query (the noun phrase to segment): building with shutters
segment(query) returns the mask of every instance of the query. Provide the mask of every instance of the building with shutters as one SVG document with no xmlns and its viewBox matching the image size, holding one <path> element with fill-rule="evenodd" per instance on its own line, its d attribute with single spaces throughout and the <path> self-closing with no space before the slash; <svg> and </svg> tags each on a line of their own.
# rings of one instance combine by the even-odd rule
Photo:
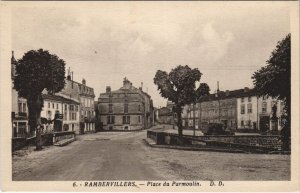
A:
<svg viewBox="0 0 300 193">
<path fill-rule="evenodd" d="M 137 130 L 149 128 L 153 125 L 154 120 L 153 113 L 153 103 L 151 97 L 147 93 L 142 90 L 142 87 L 138 88 L 134 87 L 130 81 L 126 78 L 124 78 L 123 85 L 120 89 L 116 90 L 111 90 L 111 86 L 107 86 L 105 93 L 101 93 L 98 99 L 98 108 L 100 123 L 104 130 Z"/>
<path fill-rule="evenodd" d="M 94 104 L 94 97 L 95 99 L 94 89 L 86 85 L 86 81 L 87 80 L 83 79 L 81 84 L 73 80 L 73 73 L 69 68 L 66 83 L 66 84 L 63 90 L 56 94 L 57 95 L 72 99 L 73 100 L 80 103 L 79 113 L 80 113 L 79 119 L 80 119 L 81 130 L 80 133 L 89 132 L 94 132 L 95 130 L 95 122 L 96 120 Z"/>
<path fill-rule="evenodd" d="M 79 134 L 79 124 L 80 120 L 79 113 L 79 107 L 80 103 L 72 99 L 63 97 L 62 96 L 47 94 L 42 94 L 43 99 L 44 103 L 44 106 L 41 112 L 42 121 L 43 127 L 43 132 L 51 132 L 56 131 L 54 132 L 65 131 L 74 131 Z"/>
<path fill-rule="evenodd" d="M 282 101 L 271 98 L 263 97 L 258 97 L 256 91 L 245 86 L 245 89 L 240 89 L 229 91 L 230 90 L 223 91 L 219 91 L 201 98 L 195 105 L 186 105 L 183 109 L 182 117 L 183 121 L 183 126 L 186 128 L 193 128 L 195 124 L 195 129 L 207 129 L 209 123 L 222 123 L 225 129 L 230 130 L 249 130 L 258 131 L 281 130 L 282 126 L 282 118 L 284 105 Z M 273 114 L 276 114 L 276 125 L 272 120 Z M 277 112 L 273 112 L 275 108 Z"/>
</svg>

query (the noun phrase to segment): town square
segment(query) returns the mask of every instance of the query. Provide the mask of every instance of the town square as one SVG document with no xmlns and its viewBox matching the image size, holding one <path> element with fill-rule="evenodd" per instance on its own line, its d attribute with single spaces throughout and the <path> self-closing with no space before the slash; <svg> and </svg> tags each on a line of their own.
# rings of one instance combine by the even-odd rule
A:
<svg viewBox="0 0 300 193">
<path fill-rule="evenodd" d="M 290 15 L 292 4 L 279 1 L 271 3 L 237 2 L 221 2 L 215 3 L 190 1 L 183 4 L 179 2 L 140 3 L 118 2 L 117 7 L 109 3 L 90 3 L 95 6 L 42 6 L 37 8 L 33 6 L 9 6 L 11 45 L 9 49 L 9 60 L 5 64 L 9 71 L 9 97 L 6 102 L 9 107 L 10 118 L 5 137 L 9 138 L 11 180 L 16 183 L 35 181 L 72 181 L 74 187 L 78 186 L 78 181 L 86 182 L 86 187 L 91 182 L 122 181 L 129 186 L 136 186 L 135 181 L 149 181 L 138 186 L 163 187 L 163 181 L 171 181 L 170 186 L 202 186 L 198 181 L 208 181 L 223 186 L 223 181 L 293 181 L 293 141 L 295 104 L 291 93 L 295 93 L 292 80 L 295 75 L 292 59 L 293 39 L 298 36 L 292 29 Z"/>
</svg>

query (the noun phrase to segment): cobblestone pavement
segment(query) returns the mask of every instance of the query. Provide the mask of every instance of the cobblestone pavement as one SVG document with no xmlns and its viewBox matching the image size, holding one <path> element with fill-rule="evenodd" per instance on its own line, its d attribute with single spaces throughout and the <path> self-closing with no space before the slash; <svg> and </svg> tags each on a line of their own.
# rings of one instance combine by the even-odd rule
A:
<svg viewBox="0 0 300 193">
<path fill-rule="evenodd" d="M 15 152 L 13 156 L 13 180 L 35 180 L 39 181 L 48 180 L 54 181 L 67 180 L 290 180 L 290 155 L 284 155 L 241 154 L 228 153 L 189 151 L 166 149 L 152 148 L 144 144 L 142 139 L 146 137 L 146 131 L 140 132 L 108 132 L 82 135 L 78 136 L 78 140 L 64 147 L 50 146 L 39 152 L 33 151 L 33 147 Z"/>
</svg>

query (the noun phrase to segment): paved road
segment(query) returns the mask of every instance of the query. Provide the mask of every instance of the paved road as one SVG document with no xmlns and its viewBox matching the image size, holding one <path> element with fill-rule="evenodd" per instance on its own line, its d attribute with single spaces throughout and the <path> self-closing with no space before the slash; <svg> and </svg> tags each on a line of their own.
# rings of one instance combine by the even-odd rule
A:
<svg viewBox="0 0 300 193">
<path fill-rule="evenodd" d="M 55 153 L 49 152 L 49 157 L 44 158 L 40 167 L 33 167 L 21 174 L 16 176 L 14 180 L 121 180 L 128 180 L 132 179 L 141 180 L 161 179 L 164 178 L 154 171 L 149 164 L 145 163 L 143 158 L 145 149 L 143 142 L 141 139 L 145 135 L 145 131 L 141 132 L 128 132 L 102 133 L 90 134 L 79 136 L 77 141 L 69 145 L 70 148 Z M 57 149 L 61 147 L 53 147 Z"/>
<path fill-rule="evenodd" d="M 166 149 L 152 148 L 144 144 L 142 139 L 146 137 L 146 131 L 140 132 L 114 132 L 90 134 L 78 136 L 78 140 L 64 147 L 51 146 L 46 148 L 42 151 L 36 152 L 31 149 L 16 152 L 13 158 L 13 180 L 49 180 L 53 181 L 68 180 L 72 181 L 83 180 L 190 180 L 290 180 L 290 156 L 286 155 L 233 154 L 231 153 L 206 152 L 198 152 Z"/>
</svg>

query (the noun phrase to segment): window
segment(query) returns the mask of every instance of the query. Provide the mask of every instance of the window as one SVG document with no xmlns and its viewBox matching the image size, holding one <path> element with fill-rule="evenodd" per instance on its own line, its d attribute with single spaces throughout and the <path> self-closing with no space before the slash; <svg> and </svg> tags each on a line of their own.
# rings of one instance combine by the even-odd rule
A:
<svg viewBox="0 0 300 193">
<path fill-rule="evenodd" d="M 50 119 L 51 119 L 52 115 L 52 112 L 51 111 L 47 111 L 47 118 Z"/>
<path fill-rule="evenodd" d="M 248 103 L 247 106 L 247 113 L 251 114 L 252 112 L 252 103 Z"/>
<path fill-rule="evenodd" d="M 113 104 L 109 104 L 109 113 L 112 113 L 113 111 Z"/>
<path fill-rule="evenodd" d="M 241 124 L 241 126 L 244 126 L 244 121 L 242 119 Z"/>
<path fill-rule="evenodd" d="M 114 124 L 115 120 L 115 117 L 113 116 L 107 116 L 107 123 L 110 124 Z"/>
<path fill-rule="evenodd" d="M 241 114 L 245 114 L 245 105 L 243 103 L 241 106 Z"/>
<path fill-rule="evenodd" d="M 251 126 L 251 121 L 249 119 L 247 122 L 247 126 L 251 127 L 249 126 Z"/>
<path fill-rule="evenodd" d="M 242 96 L 241 101 L 242 102 L 244 102 L 244 98 Z"/>
<path fill-rule="evenodd" d="M 56 109 L 58 109 L 58 104 L 56 104 Z"/>
<path fill-rule="evenodd" d="M 18 103 L 18 110 L 19 112 L 23 112 L 22 109 L 22 103 Z"/>
<path fill-rule="evenodd" d="M 267 102 L 263 102 L 262 105 L 262 113 L 266 113 L 267 111 Z"/>
<path fill-rule="evenodd" d="M 222 112 L 224 113 L 223 116 L 228 116 L 228 110 L 226 109 Z"/>
<path fill-rule="evenodd" d="M 248 102 L 251 102 L 251 97 L 248 97 Z"/>
<path fill-rule="evenodd" d="M 65 103 L 65 111 L 67 111 L 67 105 Z"/>
<path fill-rule="evenodd" d="M 123 116 L 123 124 L 130 124 L 130 116 Z"/>
<path fill-rule="evenodd" d="M 138 121 L 140 124 L 141 119 L 139 115 L 138 117 Z"/>
<path fill-rule="evenodd" d="M 50 103 L 48 101 L 48 108 L 50 108 Z"/>
<path fill-rule="evenodd" d="M 284 111 L 284 102 L 280 102 L 280 112 L 283 113 Z"/>
<path fill-rule="evenodd" d="M 126 102 L 124 105 L 124 113 L 128 113 L 128 104 Z"/>
<path fill-rule="evenodd" d="M 66 112 L 65 110 L 63 119 L 66 120 L 67 120 L 67 110 Z"/>
<path fill-rule="evenodd" d="M 77 112 L 79 108 L 77 104 L 75 107 L 76 107 L 76 112 Z"/>
<path fill-rule="evenodd" d="M 54 110 L 54 103 L 52 103 L 52 107 Z"/>
<path fill-rule="evenodd" d="M 138 105 L 138 111 L 141 111 L 140 105 Z"/>
<path fill-rule="evenodd" d="M 268 97 L 267 96 L 263 96 L 263 100 L 266 100 Z"/>
</svg>

